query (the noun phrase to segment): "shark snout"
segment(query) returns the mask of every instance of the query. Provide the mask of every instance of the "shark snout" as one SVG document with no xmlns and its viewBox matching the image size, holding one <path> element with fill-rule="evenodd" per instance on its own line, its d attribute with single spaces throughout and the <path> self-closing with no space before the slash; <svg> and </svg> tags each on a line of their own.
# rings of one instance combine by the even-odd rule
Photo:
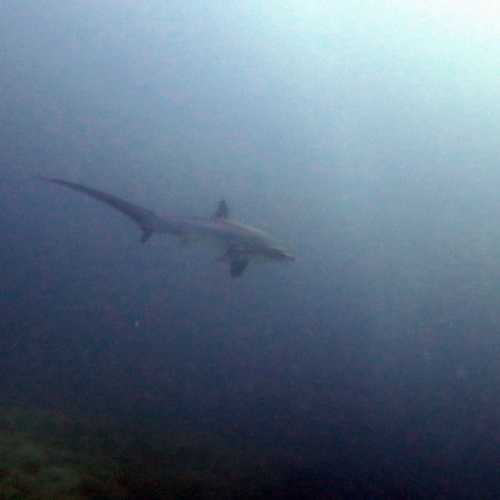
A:
<svg viewBox="0 0 500 500">
<path fill-rule="evenodd" d="M 289 261 L 293 261 L 295 260 L 295 256 L 284 250 L 280 249 L 274 249 L 274 257 L 280 260 Z"/>
</svg>

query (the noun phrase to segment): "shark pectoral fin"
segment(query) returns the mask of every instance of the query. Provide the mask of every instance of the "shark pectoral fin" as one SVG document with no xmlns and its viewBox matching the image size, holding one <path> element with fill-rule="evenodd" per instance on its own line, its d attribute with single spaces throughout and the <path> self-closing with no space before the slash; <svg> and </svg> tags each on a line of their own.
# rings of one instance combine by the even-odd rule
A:
<svg viewBox="0 0 500 500">
<path fill-rule="evenodd" d="M 144 244 L 145 243 L 150 239 L 153 233 L 154 232 L 150 229 L 143 229 L 140 241 Z"/>
<path fill-rule="evenodd" d="M 249 260 L 244 258 L 238 258 L 232 260 L 230 266 L 230 273 L 232 277 L 237 277 L 241 276 L 247 267 L 249 263 Z"/>
</svg>

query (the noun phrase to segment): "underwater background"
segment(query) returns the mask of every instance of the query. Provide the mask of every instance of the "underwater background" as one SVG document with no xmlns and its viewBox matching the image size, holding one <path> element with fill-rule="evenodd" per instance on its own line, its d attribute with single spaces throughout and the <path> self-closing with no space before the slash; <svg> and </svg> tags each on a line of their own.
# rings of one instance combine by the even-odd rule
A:
<svg viewBox="0 0 500 500">
<path fill-rule="evenodd" d="M 500 9 L 485 1 L 251 1 L 5 0 L 0 4 L 0 265 L 0 500 L 27 499 L 389 499 L 500 499 L 500 195 Z M 157 234 L 143 246 L 137 229 L 121 215 L 85 197 L 39 181 L 37 175 L 58 177 L 109 192 L 159 213 L 210 216 L 221 197 L 227 200 L 234 218 L 269 231 L 297 257 L 293 264 L 252 264 L 240 279 L 232 279 L 213 251 Z"/>
</svg>

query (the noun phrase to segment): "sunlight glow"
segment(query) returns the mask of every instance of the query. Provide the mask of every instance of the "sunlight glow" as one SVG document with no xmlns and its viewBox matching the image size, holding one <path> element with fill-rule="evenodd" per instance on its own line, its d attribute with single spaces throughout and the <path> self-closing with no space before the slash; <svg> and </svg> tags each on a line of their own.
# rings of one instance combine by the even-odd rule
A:
<svg viewBox="0 0 500 500">
<path fill-rule="evenodd" d="M 489 0 L 477 0 L 473 1 L 469 0 L 415 0 L 414 6 L 421 14 L 441 23 L 450 29 L 459 29 L 476 34 L 489 36 L 496 33 L 500 33 L 500 3 Z"/>
</svg>

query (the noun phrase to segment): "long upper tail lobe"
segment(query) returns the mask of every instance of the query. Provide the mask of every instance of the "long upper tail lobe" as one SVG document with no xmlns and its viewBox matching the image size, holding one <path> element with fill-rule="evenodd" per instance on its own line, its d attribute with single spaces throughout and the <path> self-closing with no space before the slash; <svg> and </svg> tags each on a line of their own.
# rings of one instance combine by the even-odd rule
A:
<svg viewBox="0 0 500 500">
<path fill-rule="evenodd" d="M 114 208 L 133 220 L 140 228 L 142 232 L 141 242 L 146 242 L 151 236 L 155 229 L 155 222 L 162 221 L 159 217 L 151 211 L 142 207 L 135 205 L 113 195 L 76 183 L 63 180 L 56 178 L 40 177 L 42 180 L 60 185 L 67 188 L 83 193 L 90 197 L 110 206 Z"/>
</svg>

